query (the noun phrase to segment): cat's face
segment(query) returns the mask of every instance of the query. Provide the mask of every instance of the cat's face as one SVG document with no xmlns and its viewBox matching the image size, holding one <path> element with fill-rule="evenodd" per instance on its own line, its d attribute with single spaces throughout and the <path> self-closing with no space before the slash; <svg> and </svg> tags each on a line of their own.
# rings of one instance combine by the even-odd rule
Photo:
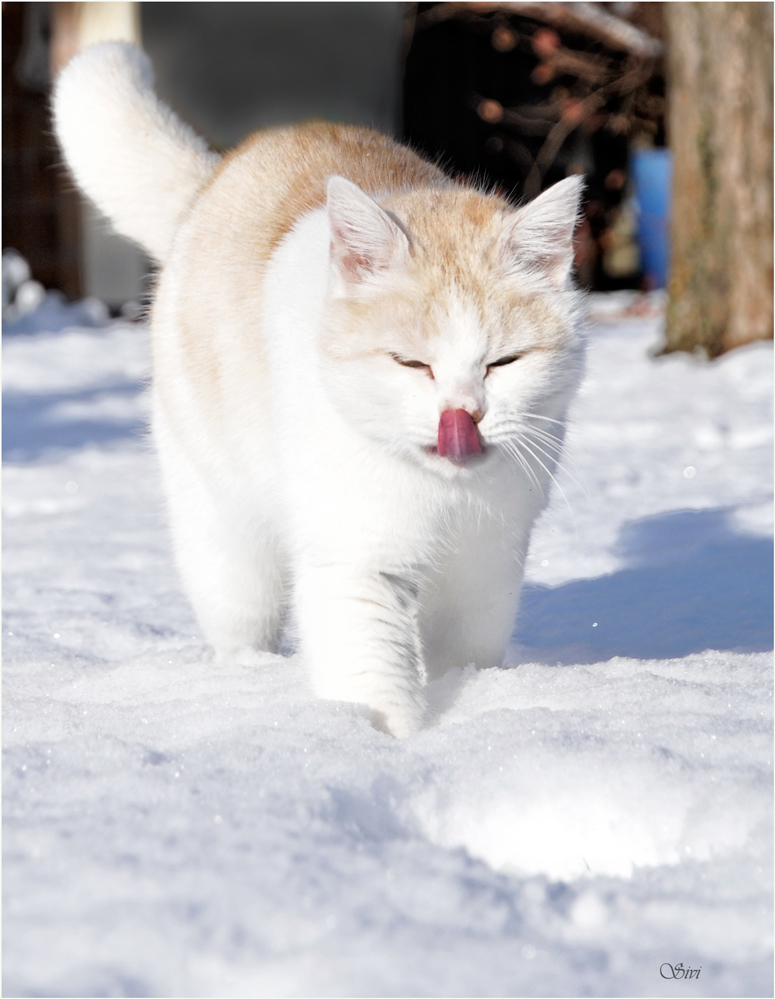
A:
<svg viewBox="0 0 775 999">
<path fill-rule="evenodd" d="M 448 477 L 471 475 L 508 455 L 519 463 L 515 449 L 553 466 L 558 450 L 559 422 L 579 376 L 581 349 L 578 333 L 578 299 L 570 284 L 571 244 L 581 186 L 577 179 L 566 180 L 517 213 L 500 201 L 461 188 L 394 197 L 383 210 L 350 183 L 334 178 L 328 191 L 332 236 L 332 275 L 323 342 L 324 373 L 332 400 L 344 417 L 360 432 Z"/>
</svg>

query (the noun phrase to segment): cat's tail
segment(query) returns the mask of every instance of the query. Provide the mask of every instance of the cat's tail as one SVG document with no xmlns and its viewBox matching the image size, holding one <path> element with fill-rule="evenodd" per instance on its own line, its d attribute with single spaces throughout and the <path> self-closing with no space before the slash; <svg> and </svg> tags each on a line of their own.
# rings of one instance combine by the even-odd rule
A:
<svg viewBox="0 0 775 999">
<path fill-rule="evenodd" d="M 152 89 L 152 71 L 146 55 L 135 46 L 124 42 L 111 42 L 94 45 L 75 56 L 59 75 L 53 98 L 54 128 L 66 161 L 80 188 L 91 198 L 119 232 L 138 243 L 161 263 L 168 257 L 176 231 L 197 191 L 209 178 L 221 158 L 208 149 L 208 145 L 159 101 Z"/>
</svg>

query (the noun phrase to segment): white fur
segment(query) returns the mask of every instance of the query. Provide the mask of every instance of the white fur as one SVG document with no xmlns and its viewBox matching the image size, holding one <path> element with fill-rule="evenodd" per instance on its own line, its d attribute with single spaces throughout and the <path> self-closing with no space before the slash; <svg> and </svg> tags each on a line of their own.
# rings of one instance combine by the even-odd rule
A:
<svg viewBox="0 0 775 999">
<path fill-rule="evenodd" d="M 206 143 L 162 104 L 152 91 L 152 71 L 146 55 L 130 43 L 112 42 L 91 46 L 73 58 L 58 79 L 53 98 L 53 115 L 56 134 L 75 179 L 120 233 L 137 242 L 159 261 L 166 260 L 183 212 L 219 161 L 218 155 L 209 151 Z"/>
<path fill-rule="evenodd" d="M 424 683 L 452 666 L 498 667 L 511 637 L 531 527 L 545 500 L 562 441 L 566 408 L 579 379 L 582 358 L 577 297 L 568 284 L 569 248 L 580 186 L 575 179 L 538 200 L 504 228 L 501 253 L 527 294 L 546 294 L 566 333 L 561 343 L 547 350 L 529 310 L 513 317 L 515 343 L 524 356 L 518 363 L 487 369 L 488 330 L 453 284 L 427 348 L 435 379 L 395 362 L 388 353 L 340 363 L 320 350 L 329 305 L 355 284 L 363 296 L 402 276 L 408 243 L 400 225 L 350 183 L 336 179 L 329 187 L 329 206 L 306 214 L 274 253 L 262 282 L 250 284 L 250 256 L 235 252 L 228 238 L 212 250 L 210 291 L 190 287 L 190 264 L 202 239 L 199 220 L 220 210 L 212 186 L 179 225 L 198 173 L 206 176 L 212 163 L 156 103 L 139 76 L 132 85 L 122 69 L 121 82 L 96 102 L 103 118 L 116 101 L 125 127 L 140 112 L 155 125 L 138 144 L 130 133 L 115 141 L 134 166 L 108 182 L 90 159 L 106 160 L 95 151 L 96 133 L 73 124 L 77 116 L 66 75 L 57 94 L 57 129 L 79 182 L 128 231 L 168 262 L 161 275 L 154 311 L 154 423 L 180 571 L 208 638 L 219 651 L 249 646 L 276 650 L 290 607 L 315 689 L 321 696 L 366 703 L 378 724 L 399 737 L 417 731 L 425 718 Z M 197 336 L 218 355 L 218 378 L 226 385 L 217 418 L 203 409 L 190 378 L 181 309 L 194 293 L 223 301 L 203 319 Z M 489 451 L 483 458 L 461 468 L 433 453 L 440 412 L 449 408 L 483 412 L 480 429 Z M 171 159 L 161 187 L 175 174 L 186 195 L 159 223 L 138 205 L 137 190 L 148 184 L 164 149 Z M 268 388 L 259 384 L 250 348 L 260 335 L 267 350 Z M 130 51 L 113 50 L 124 68 L 135 63 Z M 149 155 L 141 186 L 132 176 Z M 531 247 L 546 266 L 530 265 Z"/>
<path fill-rule="evenodd" d="M 556 453 L 530 458 L 530 476 L 505 456 L 491 455 L 489 464 L 478 470 L 460 469 L 433 455 L 418 462 L 401 453 L 414 425 L 423 444 L 434 442 L 440 409 L 475 406 L 484 386 L 472 371 L 478 351 L 476 318 L 453 307 L 431 390 L 410 412 L 387 411 L 386 400 L 378 398 L 379 384 L 364 392 L 365 372 L 350 388 L 328 373 L 315 347 L 318 319 L 328 280 L 328 223 L 322 211 L 305 219 L 276 255 L 266 279 L 266 324 L 275 379 L 279 434 L 278 465 L 295 582 L 296 606 L 302 647 L 309 650 L 314 685 L 321 696 L 363 701 L 383 715 L 394 734 L 405 735 L 419 727 L 424 709 L 420 686 L 452 666 L 494 667 L 500 665 L 513 628 L 530 530 L 545 502 Z M 581 355 L 576 347 L 549 370 L 538 352 L 533 371 L 509 371 L 535 412 L 550 418 L 544 426 L 555 433 L 577 380 Z M 499 399 L 493 390 L 481 430 L 497 433 L 499 405 L 513 396 L 513 383 Z M 391 403 L 413 404 L 396 386 L 388 386 Z M 392 427 L 398 439 L 373 439 L 367 432 L 372 425 L 379 434 Z M 505 368 L 492 379 L 507 380 Z M 390 375 L 406 376 L 399 367 Z"/>
</svg>

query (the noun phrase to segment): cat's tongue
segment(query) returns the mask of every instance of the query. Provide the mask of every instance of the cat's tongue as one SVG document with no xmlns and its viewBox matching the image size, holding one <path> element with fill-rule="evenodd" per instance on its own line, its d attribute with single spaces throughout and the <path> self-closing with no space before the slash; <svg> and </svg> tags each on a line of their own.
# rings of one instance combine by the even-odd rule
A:
<svg viewBox="0 0 775 999">
<path fill-rule="evenodd" d="M 438 454 L 456 463 L 462 463 L 471 456 L 481 453 L 482 449 L 476 427 L 470 414 L 464 409 L 442 411 L 439 423 L 438 436 Z"/>
</svg>

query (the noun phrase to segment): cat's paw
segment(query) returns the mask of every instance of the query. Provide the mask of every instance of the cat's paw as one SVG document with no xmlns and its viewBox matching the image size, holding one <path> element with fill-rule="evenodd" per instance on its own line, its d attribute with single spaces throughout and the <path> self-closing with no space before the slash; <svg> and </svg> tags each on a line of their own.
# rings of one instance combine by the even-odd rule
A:
<svg viewBox="0 0 775 999">
<path fill-rule="evenodd" d="M 330 678 L 325 679 L 313 678 L 313 688 L 317 696 L 329 700 L 335 700 L 363 704 L 370 709 L 372 724 L 378 729 L 398 738 L 406 738 L 416 733 L 422 729 L 426 713 L 426 702 L 423 690 L 413 684 L 388 691 L 384 690 L 364 690 L 364 684 L 349 684 L 342 682 L 341 677 L 337 683 Z"/>
<path fill-rule="evenodd" d="M 247 645 L 242 645 L 236 647 L 215 649 L 213 658 L 215 666 L 236 666 L 260 667 L 277 659 L 277 655 L 271 652 L 254 648 Z"/>
<path fill-rule="evenodd" d="M 422 729 L 425 718 L 425 703 L 414 703 L 410 705 L 396 705 L 383 709 L 372 708 L 372 724 L 378 729 L 399 739 L 403 739 L 414 735 Z"/>
</svg>

